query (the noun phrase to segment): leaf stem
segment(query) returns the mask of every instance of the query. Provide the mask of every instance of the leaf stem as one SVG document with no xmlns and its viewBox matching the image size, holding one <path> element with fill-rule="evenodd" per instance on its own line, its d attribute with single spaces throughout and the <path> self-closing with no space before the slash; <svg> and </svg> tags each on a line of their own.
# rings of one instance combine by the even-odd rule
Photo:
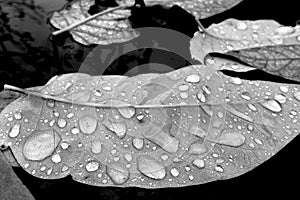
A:
<svg viewBox="0 0 300 200">
<path fill-rule="evenodd" d="M 198 25 L 199 31 L 203 33 L 207 33 L 206 29 L 204 28 L 199 19 L 200 18 L 195 18 L 196 21 Z"/>
<path fill-rule="evenodd" d="M 100 16 L 111 12 L 126 7 L 126 5 L 119 5 L 121 6 L 111 8 L 95 14 L 88 17 L 78 22 L 67 27 L 57 31 L 53 32 L 52 35 L 57 35 L 70 30 L 87 22 L 96 18 Z"/>
</svg>

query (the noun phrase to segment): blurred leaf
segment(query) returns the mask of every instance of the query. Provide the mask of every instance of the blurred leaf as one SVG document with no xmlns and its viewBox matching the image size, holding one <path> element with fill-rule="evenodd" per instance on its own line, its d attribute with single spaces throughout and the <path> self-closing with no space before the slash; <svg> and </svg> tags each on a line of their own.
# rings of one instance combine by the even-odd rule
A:
<svg viewBox="0 0 300 200">
<path fill-rule="evenodd" d="M 237 51 L 232 51 L 225 54 L 238 58 L 241 61 L 255 68 L 260 69 L 267 72 L 271 74 L 280 76 L 284 78 L 296 81 L 300 81 L 300 45 L 288 45 L 268 46 L 252 48 L 248 49 L 244 49 Z"/>
<path fill-rule="evenodd" d="M 130 24 L 127 18 L 131 15 L 131 10 L 122 8 L 124 9 L 119 9 L 100 16 L 93 20 L 87 22 L 70 30 L 70 32 L 75 40 L 80 43 L 86 45 L 95 44 L 108 45 L 108 44 L 124 42 L 135 38 L 139 35 L 136 31 L 132 29 Z M 59 29 L 63 29 L 69 26 L 79 22 L 86 18 L 91 16 L 89 12 L 90 7 L 94 5 L 94 0 L 79 0 L 69 6 L 71 7 L 66 7 L 64 10 L 54 13 L 50 21 L 53 26 Z M 119 5 L 126 5 L 131 6 L 133 2 L 124 0 L 125 1 L 118 1 Z"/>
<path fill-rule="evenodd" d="M 8 164 L 0 150 L 0 199 L 3 200 L 34 200 L 34 198 L 30 193 L 29 191 L 17 176 L 14 172 L 11 166 Z"/>
<path fill-rule="evenodd" d="M 147 6 L 156 5 L 158 4 L 170 7 L 174 5 L 177 5 L 181 7 L 189 12 L 198 18 L 206 18 L 222 12 L 227 10 L 233 7 L 241 2 L 243 0 L 144 0 L 144 1 Z"/>
<path fill-rule="evenodd" d="M 300 43 L 300 26 L 292 27 L 285 27 L 272 20 L 245 21 L 241 21 L 233 19 L 229 19 L 219 24 L 212 24 L 204 33 L 197 32 L 190 43 L 191 57 L 205 63 L 209 62 L 209 58 L 208 54 L 213 53 L 220 53 L 233 56 L 250 65 L 250 66 L 258 68 L 270 73 L 294 80 L 298 80 L 298 72 L 297 65 L 299 58 L 298 51 Z M 226 68 L 230 70 L 234 69 Z"/>
</svg>

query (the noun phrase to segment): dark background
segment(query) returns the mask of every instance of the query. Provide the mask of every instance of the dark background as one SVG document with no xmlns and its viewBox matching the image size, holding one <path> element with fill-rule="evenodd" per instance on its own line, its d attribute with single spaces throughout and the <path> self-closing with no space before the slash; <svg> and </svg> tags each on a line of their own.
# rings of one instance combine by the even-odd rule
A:
<svg viewBox="0 0 300 200">
<path fill-rule="evenodd" d="M 94 187 L 75 182 L 69 177 L 58 180 L 46 180 L 35 178 L 27 173 L 21 168 L 14 167 L 15 172 L 37 200 L 52 199 L 58 200 L 63 199 L 165 199 L 199 199 L 234 198 L 238 199 L 245 198 L 277 198 L 283 195 L 286 199 L 293 196 L 298 197 L 300 174 L 298 170 L 300 140 L 296 138 L 269 160 L 253 170 L 239 177 L 223 181 L 217 181 L 201 185 L 181 188 L 151 189 L 130 188 Z M 68 33 L 49 39 L 49 34 L 56 29 L 49 25 L 47 20 L 53 11 L 64 5 L 64 1 L 55 1 L 39 0 L 43 2 L 42 11 L 28 5 L 18 3 L 19 9 L 7 11 L 3 2 L 10 1 L 1 0 L 0 19 L 0 85 L 7 84 L 23 87 L 30 87 L 44 84 L 54 75 L 78 71 L 81 63 L 85 57 L 95 46 L 85 47 L 73 41 Z M 273 19 L 285 26 L 295 26 L 300 17 L 300 11 L 297 0 L 274 1 L 260 0 L 245 0 L 240 4 L 225 12 L 200 21 L 206 27 L 213 23 L 218 23 L 228 18 L 234 18 L 244 20 Z M 162 53 L 151 49 L 143 49 L 124 56 L 111 64 L 108 68 L 104 70 L 104 74 L 122 74 L 142 63 L 146 63 L 154 60 L 159 63 L 166 64 L 175 69 L 189 65 L 189 61 L 179 58 L 173 59 L 177 56 L 167 52 Z M 165 11 L 160 8 L 150 8 L 145 12 L 138 12 L 134 22 L 137 27 L 142 24 L 159 25 L 158 19 L 166 20 L 170 27 L 183 32 L 188 35 L 194 32 L 196 26 L 188 14 L 184 14 L 180 17 L 174 13 L 174 9 Z M 278 78 L 255 71 L 256 74 L 247 74 L 242 76 L 249 79 L 276 80 Z M 174 42 L 158 37 L 154 39 L 162 46 L 167 47 Z M 118 45 L 110 45 L 102 48 L 112 54 L 117 49 Z M 188 43 L 182 45 L 189 52 Z M 33 19 L 27 15 L 34 15 Z"/>
</svg>

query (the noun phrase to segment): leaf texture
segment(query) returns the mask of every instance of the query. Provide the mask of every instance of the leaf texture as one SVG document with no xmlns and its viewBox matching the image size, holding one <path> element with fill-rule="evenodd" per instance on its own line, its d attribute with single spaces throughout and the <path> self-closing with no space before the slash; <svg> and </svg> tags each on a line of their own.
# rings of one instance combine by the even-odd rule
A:
<svg viewBox="0 0 300 200">
<path fill-rule="evenodd" d="M 272 20 L 243 21 L 241 21 L 234 19 L 228 19 L 218 24 L 214 24 L 207 28 L 206 32 L 204 33 L 197 32 L 193 38 L 190 43 L 190 49 L 192 57 L 197 60 L 204 62 L 207 54 L 215 52 L 220 53 L 227 53 L 233 51 L 238 51 L 251 48 L 255 48 L 253 50 L 258 50 L 262 47 L 273 46 L 281 46 L 296 45 L 300 45 L 300 26 L 290 27 L 286 27 L 282 26 L 278 23 Z"/>
<path fill-rule="evenodd" d="M 134 30 L 133 30 L 127 18 L 131 15 L 130 9 L 118 9 L 109 13 L 102 15 L 95 19 L 87 22 L 79 26 L 74 28 L 70 31 L 74 39 L 78 42 L 85 45 L 95 44 L 108 45 L 108 44 L 125 42 L 135 38 L 140 34 Z M 55 27 L 59 29 L 65 28 L 82 20 L 91 16 L 88 12 L 90 6 L 94 5 L 94 0 L 81 0 L 73 3 L 70 7 L 58 12 L 55 12 L 49 22 Z M 128 5 L 129 6 L 134 2 L 130 0 L 125 0 L 123 1 L 116 1 L 121 5 Z"/>
<path fill-rule="evenodd" d="M 181 7 L 189 12 L 198 18 L 206 18 L 222 12 L 227 10 L 233 7 L 241 2 L 243 0 L 144 0 L 146 5 L 150 6 L 153 5 L 158 5 L 156 4 L 172 7 L 170 6 L 177 5 Z"/>
<path fill-rule="evenodd" d="M 296 136 L 300 133 L 297 115 L 299 111 L 300 98 L 299 85 L 283 84 L 261 81 L 249 81 L 227 76 L 215 70 L 222 67 L 195 65 L 164 74 L 144 74 L 133 77 L 117 76 L 90 76 L 86 74 L 70 74 L 54 77 L 44 86 L 24 90 L 7 86 L 5 88 L 25 93 L 21 97 L 7 106 L 0 114 L 0 144 L 5 144 L 9 146 L 19 164 L 29 173 L 37 177 L 47 179 L 56 179 L 71 175 L 76 181 L 91 185 L 124 187 L 133 186 L 146 188 L 179 187 L 204 183 L 238 176 L 254 168 L 274 155 Z M 213 65 L 222 65 L 222 62 L 217 63 Z"/>
</svg>

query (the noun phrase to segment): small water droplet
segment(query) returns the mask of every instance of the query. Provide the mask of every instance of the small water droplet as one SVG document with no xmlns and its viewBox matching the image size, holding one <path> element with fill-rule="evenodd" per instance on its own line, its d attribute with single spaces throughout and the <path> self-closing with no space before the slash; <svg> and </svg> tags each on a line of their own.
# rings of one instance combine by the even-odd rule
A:
<svg viewBox="0 0 300 200">
<path fill-rule="evenodd" d="M 98 170 L 100 166 L 100 164 L 96 161 L 89 161 L 85 166 L 86 170 L 89 172 L 94 172 Z"/>
<path fill-rule="evenodd" d="M 178 88 L 179 91 L 187 91 L 189 89 L 189 85 L 183 84 L 181 85 L 179 85 Z"/>
<path fill-rule="evenodd" d="M 192 161 L 192 164 L 198 168 L 201 169 L 205 167 L 205 163 L 203 159 L 196 159 Z"/>
<path fill-rule="evenodd" d="M 283 39 L 281 38 L 271 38 L 271 40 L 274 44 L 279 45 L 283 44 Z"/>
<path fill-rule="evenodd" d="M 300 101 L 300 92 L 295 92 L 294 94 L 294 98 L 299 101 Z"/>
<path fill-rule="evenodd" d="M 224 170 L 222 166 L 216 165 L 218 166 L 215 166 L 214 170 L 215 168 L 215 171 L 219 172 L 223 172 Z"/>
<path fill-rule="evenodd" d="M 240 30 L 246 30 L 247 28 L 247 24 L 243 22 L 238 22 L 236 26 L 237 29 Z"/>
<path fill-rule="evenodd" d="M 61 162 L 61 158 L 59 154 L 54 154 L 51 158 L 52 162 L 56 163 L 60 163 Z"/>
<path fill-rule="evenodd" d="M 237 85 L 241 85 L 242 84 L 242 80 L 240 78 L 236 77 L 233 77 L 229 78 L 229 81 L 233 84 Z"/>
<path fill-rule="evenodd" d="M 21 112 L 17 112 L 14 114 L 14 118 L 17 120 L 18 120 L 22 119 L 22 113 Z"/>
<path fill-rule="evenodd" d="M 253 111 L 257 111 L 257 108 L 252 104 L 247 104 L 248 108 Z"/>
<path fill-rule="evenodd" d="M 229 43 L 226 47 L 228 51 L 230 51 L 234 50 L 234 47 L 230 44 Z"/>
<path fill-rule="evenodd" d="M 241 98 L 242 98 L 246 100 L 250 100 L 251 99 L 250 94 L 249 92 L 242 92 L 241 94 Z"/>
<path fill-rule="evenodd" d="M 180 172 L 177 168 L 174 167 L 170 169 L 170 172 L 172 176 L 177 177 L 179 176 Z"/>
<path fill-rule="evenodd" d="M 66 142 L 62 142 L 60 145 L 62 149 L 66 150 L 69 146 L 70 145 Z"/>
<path fill-rule="evenodd" d="M 203 103 L 207 102 L 206 101 L 206 98 L 204 94 L 201 92 L 200 91 L 197 95 L 198 100 Z"/>
<path fill-rule="evenodd" d="M 55 106 L 55 101 L 50 99 L 48 99 L 46 105 L 51 108 L 54 108 Z"/>
<path fill-rule="evenodd" d="M 192 74 L 188 76 L 187 76 L 185 80 L 186 82 L 193 83 L 198 83 L 200 80 L 200 76 L 196 74 Z"/>
<path fill-rule="evenodd" d="M 74 126 L 71 130 L 71 133 L 75 135 L 79 133 L 80 132 L 79 128 L 75 127 Z"/>
<path fill-rule="evenodd" d="M 181 91 L 180 96 L 182 99 L 187 99 L 188 97 L 188 93 L 184 92 L 182 92 Z"/>
<path fill-rule="evenodd" d="M 91 144 L 91 151 L 93 154 L 97 154 L 101 153 L 102 149 L 102 144 L 100 140 L 93 140 Z"/>
<path fill-rule="evenodd" d="M 280 27 L 276 29 L 275 32 L 276 34 L 283 35 L 287 35 L 293 33 L 294 33 L 295 29 L 291 27 Z"/>
<path fill-rule="evenodd" d="M 18 136 L 20 132 L 20 129 L 21 125 L 19 124 L 15 124 L 11 129 L 8 135 L 10 136 L 8 137 L 14 138 Z"/>
<path fill-rule="evenodd" d="M 285 103 L 287 99 L 286 96 L 285 96 L 281 94 L 276 94 L 274 97 L 275 100 L 282 104 L 284 104 Z"/>
<path fill-rule="evenodd" d="M 132 143 L 135 148 L 139 150 L 143 148 L 144 142 L 145 141 L 141 138 L 136 138 L 138 137 L 134 138 L 133 137 Z"/>
<path fill-rule="evenodd" d="M 67 121 L 63 118 L 59 118 L 57 122 L 57 124 L 59 128 L 63 128 L 66 127 L 67 123 Z"/>
<path fill-rule="evenodd" d="M 288 92 L 288 87 L 283 85 L 282 84 L 279 88 L 281 92 L 286 93 Z"/>
<path fill-rule="evenodd" d="M 69 113 L 65 116 L 69 119 L 72 119 L 70 118 L 74 117 L 74 113 Z"/>
</svg>

